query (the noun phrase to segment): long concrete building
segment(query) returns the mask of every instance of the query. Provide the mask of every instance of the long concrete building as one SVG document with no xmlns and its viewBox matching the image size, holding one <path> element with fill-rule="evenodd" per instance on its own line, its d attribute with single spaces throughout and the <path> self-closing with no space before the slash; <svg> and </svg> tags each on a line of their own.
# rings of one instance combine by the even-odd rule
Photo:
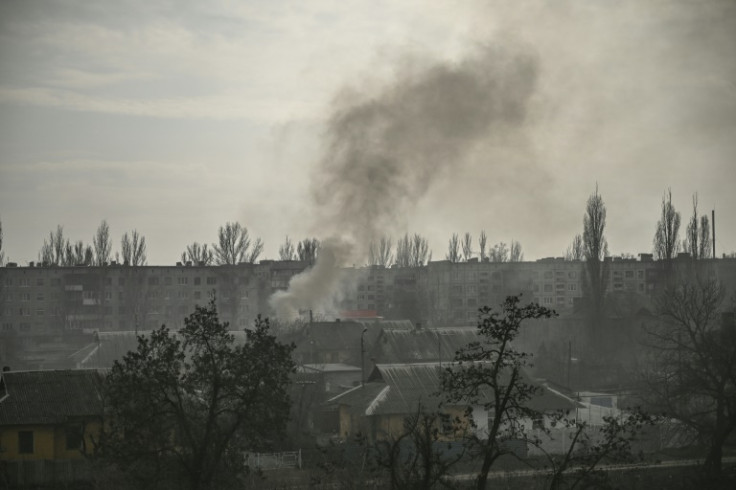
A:
<svg viewBox="0 0 736 490">
<path fill-rule="evenodd" d="M 273 316 L 268 299 L 274 292 L 286 289 L 291 278 L 309 267 L 303 261 L 263 261 L 259 263 L 222 266 L 177 265 L 132 267 L 119 265 L 72 267 L 6 266 L 0 269 L 0 339 L 7 347 L 11 342 L 21 347 L 60 336 L 103 331 L 151 330 L 163 324 L 175 329 L 181 326 L 196 304 L 205 304 L 214 292 L 221 318 L 237 330 L 251 325 L 256 315 Z M 525 298 L 555 309 L 563 316 L 574 311 L 584 295 L 584 262 L 555 259 L 543 259 L 532 262 L 432 262 L 423 267 L 409 268 L 366 267 L 345 269 L 342 273 L 349 279 L 341 294 L 338 311 L 358 311 L 388 319 L 406 319 L 429 327 L 474 325 L 479 307 L 484 305 L 497 306 L 509 294 L 523 294 Z M 694 261 L 685 255 L 672 262 L 655 261 L 646 253 L 638 259 L 608 259 L 608 295 L 648 301 L 662 289 L 664 273 L 674 267 L 684 269 L 696 266 L 699 271 L 721 280 L 732 291 L 736 290 L 736 259 L 714 259 Z"/>
</svg>

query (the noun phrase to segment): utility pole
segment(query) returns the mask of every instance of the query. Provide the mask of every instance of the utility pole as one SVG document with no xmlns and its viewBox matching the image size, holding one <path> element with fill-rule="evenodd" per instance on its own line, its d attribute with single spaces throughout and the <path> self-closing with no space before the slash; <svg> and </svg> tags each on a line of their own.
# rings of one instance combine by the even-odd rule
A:
<svg viewBox="0 0 736 490">
<path fill-rule="evenodd" d="M 361 387 L 363 387 L 365 382 L 365 374 L 364 353 L 365 353 L 364 346 L 364 335 L 367 331 L 367 327 L 364 327 L 364 328 L 361 334 L 360 344 L 361 352 Z"/>
</svg>

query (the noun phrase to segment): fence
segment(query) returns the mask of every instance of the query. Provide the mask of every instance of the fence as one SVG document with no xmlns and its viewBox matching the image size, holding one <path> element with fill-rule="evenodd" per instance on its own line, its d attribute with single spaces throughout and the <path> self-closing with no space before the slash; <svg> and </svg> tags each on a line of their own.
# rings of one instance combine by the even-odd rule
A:
<svg viewBox="0 0 736 490">
<path fill-rule="evenodd" d="M 89 462 L 85 460 L 29 460 L 25 461 L 0 461 L 0 488 L 4 488 L 4 485 L 14 486 L 56 485 L 89 480 L 91 475 L 91 467 Z"/>
<path fill-rule="evenodd" d="M 246 453 L 245 457 L 246 462 L 249 466 L 266 470 L 286 468 L 302 468 L 302 454 L 301 449 L 297 451 L 272 453 Z"/>
</svg>

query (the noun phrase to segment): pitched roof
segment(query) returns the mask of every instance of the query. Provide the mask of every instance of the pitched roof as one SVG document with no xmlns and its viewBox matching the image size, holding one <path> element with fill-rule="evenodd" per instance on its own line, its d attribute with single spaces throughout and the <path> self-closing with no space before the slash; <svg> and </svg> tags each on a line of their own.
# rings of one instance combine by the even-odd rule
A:
<svg viewBox="0 0 736 490">
<path fill-rule="evenodd" d="M 386 363 L 411 363 L 444 360 L 448 361 L 454 358 L 456 351 L 474 341 L 478 340 L 477 327 L 447 327 L 449 328 L 425 329 L 384 329 L 370 354 L 379 364 Z"/>
<path fill-rule="evenodd" d="M 330 399 L 328 403 L 348 406 L 352 412 L 366 415 L 385 414 L 406 414 L 415 412 L 420 404 L 424 409 L 433 410 L 438 408 L 441 398 L 437 394 L 440 390 L 440 377 L 441 369 L 439 363 L 431 362 L 427 363 L 395 364 L 378 364 L 375 368 L 364 387 L 357 387 Z M 579 405 L 574 400 L 535 381 L 527 378 L 525 381 L 543 388 L 540 392 L 527 403 L 528 407 L 537 411 L 560 410 L 569 410 Z"/>
<path fill-rule="evenodd" d="M 151 331 L 111 331 L 111 332 L 98 332 L 98 341 L 93 343 L 91 348 L 85 350 L 86 354 L 79 360 L 78 366 L 82 368 L 101 369 L 111 368 L 116 360 L 121 360 L 130 351 L 136 351 L 138 346 L 138 336 L 142 336 L 147 337 L 151 335 Z M 246 340 L 246 334 L 244 330 L 230 331 L 227 333 L 233 335 L 237 344 L 243 344 Z M 172 332 L 176 335 L 176 330 Z"/>
<path fill-rule="evenodd" d="M 97 370 L 50 370 L 48 371 L 3 371 L 0 381 L 0 425 L 51 424 L 59 424 L 78 417 L 86 417 L 101 416 L 103 411 L 101 391 L 103 378 Z"/>
</svg>

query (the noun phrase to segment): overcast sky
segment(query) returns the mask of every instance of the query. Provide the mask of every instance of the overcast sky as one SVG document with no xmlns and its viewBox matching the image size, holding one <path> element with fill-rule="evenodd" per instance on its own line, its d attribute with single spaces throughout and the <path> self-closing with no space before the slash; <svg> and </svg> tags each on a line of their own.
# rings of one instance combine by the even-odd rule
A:
<svg viewBox="0 0 736 490">
<path fill-rule="evenodd" d="M 46 235 L 60 223 L 69 239 L 88 242 L 102 219 L 108 220 L 117 251 L 121 234 L 135 228 L 147 238 L 149 264 L 174 264 L 188 243 L 215 241 L 219 225 L 236 220 L 265 241 L 264 258 L 275 258 L 286 234 L 296 239 L 340 233 L 361 241 L 366 219 L 353 215 L 363 207 L 325 198 L 325 189 L 345 198 L 343 179 L 363 165 L 354 148 L 362 148 L 405 166 L 397 170 L 404 196 L 376 193 L 385 203 L 368 218 L 394 235 L 408 231 L 428 236 L 435 260 L 444 258 L 450 234 L 486 230 L 490 242 L 520 240 L 527 260 L 561 255 L 581 228 L 585 202 L 597 184 L 608 210 L 606 233 L 611 254 L 650 252 L 663 191 L 670 187 L 684 225 L 691 213 L 691 194 L 698 192 L 701 213 L 716 209 L 717 253 L 736 251 L 736 1 L 453 1 L 389 0 L 239 1 L 64 1 L 3 0 L 0 4 L 0 211 L 7 259 L 23 264 L 36 258 Z M 384 127 L 341 126 L 348 116 L 365 107 L 399 108 Z M 348 131 L 358 131 L 362 138 L 337 165 L 334 154 Z M 362 189 L 381 189 L 387 182 L 368 171 Z M 466 74 L 484 79 L 479 92 L 467 91 Z M 464 133 L 460 137 L 439 123 L 439 111 Z M 435 80 L 463 81 L 445 91 Z M 470 124 L 481 106 L 481 115 L 482 124 Z"/>
</svg>

